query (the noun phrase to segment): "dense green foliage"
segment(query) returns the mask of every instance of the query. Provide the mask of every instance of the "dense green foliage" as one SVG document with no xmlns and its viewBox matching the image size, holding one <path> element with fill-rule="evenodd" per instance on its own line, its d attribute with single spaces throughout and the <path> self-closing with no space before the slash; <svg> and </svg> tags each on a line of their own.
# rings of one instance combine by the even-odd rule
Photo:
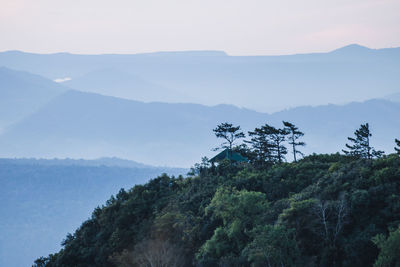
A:
<svg viewBox="0 0 400 267">
<path fill-rule="evenodd" d="M 392 231 L 387 239 L 385 237 L 383 234 L 379 234 L 373 238 L 373 241 L 381 250 L 378 258 L 374 265 L 376 267 L 400 266 L 400 226 L 394 231 Z"/>
<path fill-rule="evenodd" d="M 194 176 L 188 178 L 161 176 L 143 185 L 137 185 L 127 192 L 122 190 L 102 207 L 95 210 L 90 218 L 72 235 L 68 235 L 63 242 L 63 249 L 57 253 L 37 260 L 36 266 L 146 266 L 152 264 L 156 266 L 372 266 L 376 261 L 376 266 L 393 266 L 398 263 L 398 229 L 389 234 L 389 229 L 396 229 L 400 223 L 400 157 L 395 154 L 376 159 L 362 159 L 335 154 L 307 156 L 297 162 L 277 164 L 262 168 L 247 164 L 233 164 L 227 161 L 211 167 L 204 162 L 193 171 Z M 383 262 L 391 256 L 389 265 Z"/>
<path fill-rule="evenodd" d="M 251 137 L 250 141 L 244 141 L 251 145 L 251 151 L 254 156 L 248 155 L 252 161 L 262 165 L 270 165 L 276 163 L 280 163 L 284 160 L 287 153 L 287 149 L 284 144 L 286 137 L 289 133 L 285 128 L 281 129 L 265 124 L 259 128 L 255 128 L 255 131 L 249 132 L 249 136 Z"/>
</svg>

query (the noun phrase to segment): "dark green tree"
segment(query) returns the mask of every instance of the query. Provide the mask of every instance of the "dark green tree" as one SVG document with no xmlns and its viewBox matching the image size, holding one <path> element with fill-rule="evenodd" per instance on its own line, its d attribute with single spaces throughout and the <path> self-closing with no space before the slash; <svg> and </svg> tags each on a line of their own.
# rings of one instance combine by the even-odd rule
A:
<svg viewBox="0 0 400 267">
<path fill-rule="evenodd" d="M 202 174 L 202 172 L 207 170 L 210 166 L 211 165 L 208 158 L 206 157 L 202 157 L 201 162 L 202 163 L 196 163 L 192 168 L 191 166 L 190 170 L 187 175 L 192 176 L 196 176 Z"/>
<path fill-rule="evenodd" d="M 286 142 L 286 137 L 289 133 L 284 129 L 277 128 L 267 125 L 265 125 L 265 130 L 270 137 L 274 145 L 274 151 L 275 151 L 274 155 L 275 159 L 278 163 L 282 163 L 283 160 L 285 160 L 285 156 L 287 153 L 287 149 L 284 145 L 285 140 Z"/>
<path fill-rule="evenodd" d="M 276 162 L 280 163 L 284 160 L 287 153 L 287 149 L 283 144 L 286 139 L 286 136 L 288 133 L 286 129 L 279 129 L 266 124 L 260 128 L 256 128 L 253 132 L 249 132 L 249 136 L 251 136 L 251 140 L 246 142 L 251 144 L 257 160 L 260 162 L 274 163 Z"/>
<path fill-rule="evenodd" d="M 261 127 L 262 128 L 257 128 L 253 131 L 249 131 L 248 134 L 251 138 L 250 140 L 245 142 L 250 144 L 254 155 L 253 159 L 254 163 L 258 165 L 263 166 L 268 163 L 274 163 L 274 149 L 275 145 L 270 138 L 269 134 L 266 130 L 265 126 Z"/>
<path fill-rule="evenodd" d="M 230 152 L 232 152 L 233 147 L 236 141 L 240 139 L 245 137 L 245 134 L 241 131 L 240 126 L 232 126 L 234 125 L 226 122 L 220 124 L 214 129 L 213 130 L 217 138 L 221 138 L 225 140 L 220 146 L 214 150 L 223 149 L 229 149 Z"/>
<path fill-rule="evenodd" d="M 283 123 L 287 132 L 288 132 L 288 139 L 287 137 L 288 142 L 292 147 L 292 151 L 294 158 L 294 162 L 298 162 L 297 161 L 296 155 L 298 154 L 302 156 L 304 156 L 304 154 L 296 148 L 300 146 L 305 146 L 305 142 L 299 141 L 297 140 L 300 138 L 305 135 L 304 134 L 304 133 L 298 130 L 298 127 L 297 127 L 293 124 L 289 122 L 283 121 Z"/>
<path fill-rule="evenodd" d="M 295 233 L 294 229 L 287 230 L 286 228 L 280 225 L 264 225 L 255 227 L 250 233 L 253 238 L 252 242 L 249 243 L 241 253 L 245 255 L 252 266 L 295 266 L 299 264 L 300 252 L 295 239 Z"/>
<path fill-rule="evenodd" d="M 352 142 L 352 145 L 346 144 L 346 148 L 349 150 L 342 150 L 346 155 L 353 156 L 359 158 L 371 159 L 374 157 L 379 157 L 384 153 L 381 151 L 376 151 L 370 144 L 370 138 L 372 135 L 369 128 L 369 124 L 367 123 L 365 124 L 361 124 L 360 128 L 358 129 L 354 132 L 355 138 L 349 137 L 348 136 L 348 140 Z"/>
<path fill-rule="evenodd" d="M 383 267 L 400 266 L 400 226 L 394 231 L 390 232 L 389 236 L 386 239 L 386 236 L 382 234 L 379 234 L 372 239 L 375 244 L 380 250 L 379 256 L 378 257 L 374 264 L 374 267 Z"/>
<path fill-rule="evenodd" d="M 395 139 L 396 145 L 397 147 L 394 148 L 396 152 L 400 155 L 400 140 L 399 139 Z"/>
<path fill-rule="evenodd" d="M 31 266 L 34 267 L 45 267 L 46 265 L 49 261 L 49 259 L 44 257 L 41 257 L 35 260 L 33 265 Z"/>
<path fill-rule="evenodd" d="M 244 262 L 248 260 L 241 257 L 242 251 L 251 239 L 250 233 L 254 226 L 262 224 L 265 212 L 269 209 L 269 204 L 266 199 L 266 195 L 260 192 L 256 192 L 244 190 L 239 191 L 233 188 L 225 187 L 219 187 L 210 203 L 205 210 L 206 214 L 222 220 L 222 225 L 216 228 L 212 237 L 204 243 L 197 254 L 197 258 L 200 262 L 204 259 L 209 258 L 214 259 L 218 266 L 244 266 Z"/>
</svg>

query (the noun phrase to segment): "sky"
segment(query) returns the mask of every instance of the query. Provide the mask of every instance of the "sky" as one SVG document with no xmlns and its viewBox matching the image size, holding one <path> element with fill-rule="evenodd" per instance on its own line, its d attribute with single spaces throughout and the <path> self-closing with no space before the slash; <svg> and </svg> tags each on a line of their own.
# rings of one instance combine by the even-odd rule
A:
<svg viewBox="0 0 400 267">
<path fill-rule="evenodd" d="M 349 44 L 356 43 L 372 48 L 400 47 L 400 0 L 208 0 L 0 0 L 0 51 L 17 50 L 39 53 L 67 52 L 85 54 L 114 53 L 138 53 L 160 51 L 203 50 L 222 50 L 231 55 L 272 55 L 330 51 Z"/>
</svg>

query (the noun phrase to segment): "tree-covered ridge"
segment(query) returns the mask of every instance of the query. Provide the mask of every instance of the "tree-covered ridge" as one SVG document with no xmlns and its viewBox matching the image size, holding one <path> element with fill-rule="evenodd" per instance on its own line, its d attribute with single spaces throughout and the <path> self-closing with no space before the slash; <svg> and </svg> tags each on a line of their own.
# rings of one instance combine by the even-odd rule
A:
<svg viewBox="0 0 400 267">
<path fill-rule="evenodd" d="M 163 261 L 169 261 L 166 266 L 355 266 L 370 266 L 376 261 L 377 266 L 394 266 L 390 265 L 379 265 L 386 256 L 379 253 L 390 253 L 390 246 L 399 235 L 393 234 L 385 241 L 388 231 L 396 229 L 400 223 L 400 158 L 394 154 L 377 159 L 361 159 L 335 154 L 331 155 L 310 155 L 296 162 L 277 164 L 264 169 L 256 168 L 249 164 L 234 165 L 227 161 L 214 167 L 200 166 L 199 175 L 189 178 L 161 176 L 144 185 L 139 185 L 126 192 L 122 190 L 102 207 L 95 210 L 92 215 L 73 235 L 68 235 L 60 252 L 37 261 L 37 266 L 144 266 L 151 261 L 162 266 Z M 398 264 L 398 257 L 391 261 Z M 387 247 L 388 252 L 383 251 Z"/>
<path fill-rule="evenodd" d="M 73 235 L 69 234 L 62 244 L 63 248 L 59 253 L 37 259 L 34 266 L 358 266 L 396 266 L 400 264 L 397 245 L 400 241 L 397 229 L 400 225 L 400 158 L 398 154 L 385 155 L 371 146 L 371 134 L 368 123 L 361 125 L 348 140 L 353 144 L 346 144 L 345 154 L 319 155 L 315 154 L 299 159 L 295 155 L 302 155 L 300 148 L 306 144 L 299 139 L 304 135 L 294 124 L 283 121 L 284 128 L 276 128 L 267 124 L 248 133 L 250 139 L 241 144 L 236 143 L 246 137 L 239 126 L 224 122 L 212 131 L 223 141 L 221 147 L 230 151 L 225 160 L 211 163 L 205 158 L 192 169 L 188 178 L 161 176 L 144 185 L 135 186 L 127 192 L 122 189 L 103 206 L 96 209 L 91 216 Z M 232 151 L 246 155 L 247 162 L 233 160 Z M 286 163 L 287 145 L 291 147 L 294 159 L 292 163 Z"/>
</svg>

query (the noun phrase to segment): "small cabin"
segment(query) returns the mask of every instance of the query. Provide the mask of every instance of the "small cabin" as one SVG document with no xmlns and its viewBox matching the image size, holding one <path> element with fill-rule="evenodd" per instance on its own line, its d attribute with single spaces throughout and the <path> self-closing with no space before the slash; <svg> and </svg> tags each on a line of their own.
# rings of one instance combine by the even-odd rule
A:
<svg viewBox="0 0 400 267">
<path fill-rule="evenodd" d="M 229 150 L 231 149 L 226 148 L 226 149 L 222 151 L 218 154 L 209 160 L 209 162 L 213 164 L 216 163 L 220 162 L 224 160 L 230 160 L 236 163 L 244 162 L 248 162 L 248 159 L 240 154 L 240 153 L 233 151 Z"/>
</svg>

